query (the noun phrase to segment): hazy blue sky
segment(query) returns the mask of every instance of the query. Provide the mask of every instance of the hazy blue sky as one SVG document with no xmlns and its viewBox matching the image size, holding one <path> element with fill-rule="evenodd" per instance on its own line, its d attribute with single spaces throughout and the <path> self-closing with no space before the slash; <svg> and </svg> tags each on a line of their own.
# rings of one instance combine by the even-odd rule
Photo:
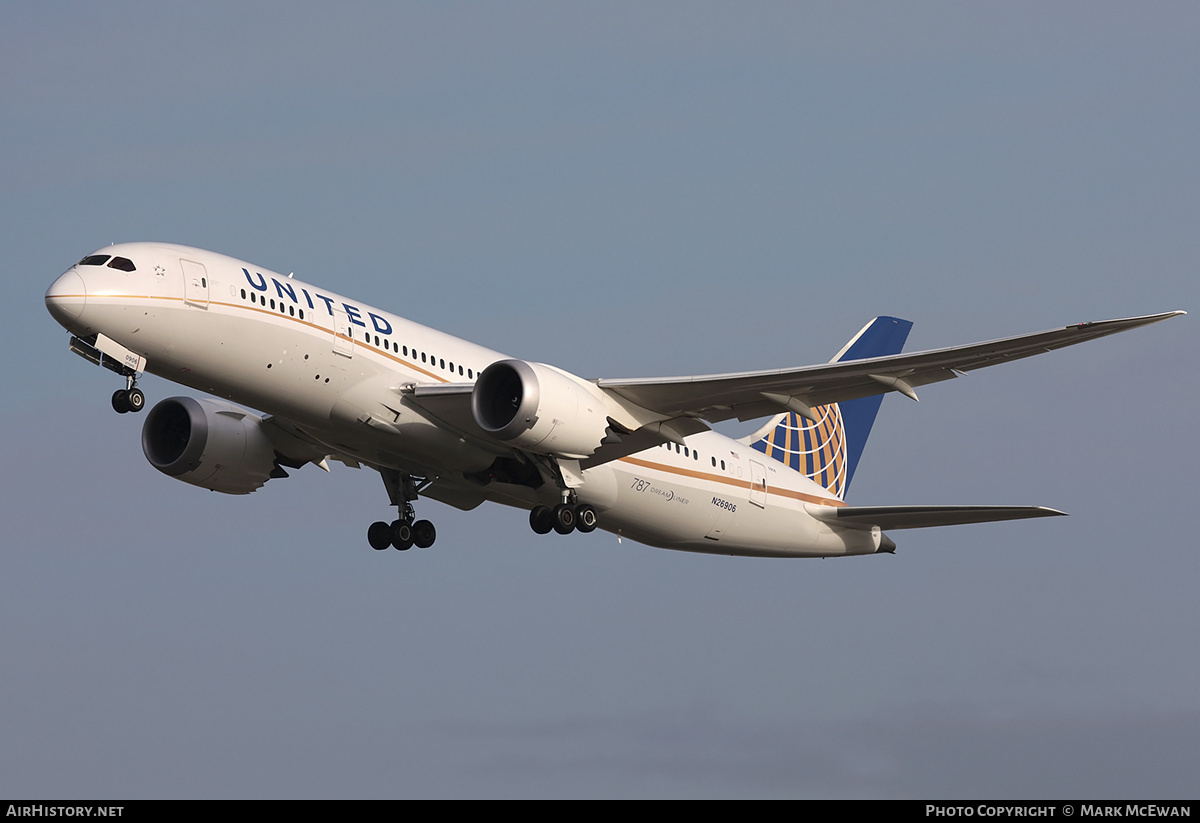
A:
<svg viewBox="0 0 1200 823">
<path fill-rule="evenodd" d="M 75 357 L 41 301 L 49 283 L 80 256 L 112 241 L 161 240 L 210 248 L 301 277 L 506 352 L 600 378 L 792 366 L 827 360 L 868 318 L 885 312 L 915 321 L 910 350 L 957 344 L 1087 320 L 1200 307 L 1200 14 L 1194 4 L 518 3 L 1 3 L 0 15 L 0 191 L 7 316 L 0 582 L 0 797 L 709 796 L 1195 798 L 1200 747 L 1200 564 L 1195 525 L 1200 319 L 1193 316 L 924 389 L 921 404 L 888 396 L 851 490 L 851 503 L 1016 503 L 1061 507 L 1071 518 L 896 533 L 897 555 L 817 562 L 720 558 L 650 549 L 603 533 L 553 540 L 532 535 L 523 512 L 487 506 L 468 514 L 426 501 L 440 537 L 431 551 L 372 552 L 365 526 L 389 513 L 383 484 L 370 471 L 305 469 L 246 498 L 209 493 L 159 475 L 140 454 L 140 418 L 110 411 L 116 377 Z M 179 390 L 152 376 L 141 383 L 151 404 Z"/>
</svg>

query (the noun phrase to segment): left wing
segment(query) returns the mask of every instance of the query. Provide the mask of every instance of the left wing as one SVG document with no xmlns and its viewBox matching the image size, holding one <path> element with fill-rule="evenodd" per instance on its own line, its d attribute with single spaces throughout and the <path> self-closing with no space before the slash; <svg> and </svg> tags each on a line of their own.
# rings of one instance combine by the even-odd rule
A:
<svg viewBox="0 0 1200 823">
<path fill-rule="evenodd" d="M 1165 320 L 1187 312 L 1173 311 L 1154 315 L 1077 324 L 1061 328 L 997 340 L 921 352 L 845 361 L 792 369 L 667 378 L 600 379 L 599 387 L 666 418 L 698 417 L 713 423 L 728 419 L 751 420 L 789 409 L 794 411 L 888 392 L 896 390 L 916 400 L 915 387 L 956 377 L 968 371 L 1039 354 Z"/>
</svg>

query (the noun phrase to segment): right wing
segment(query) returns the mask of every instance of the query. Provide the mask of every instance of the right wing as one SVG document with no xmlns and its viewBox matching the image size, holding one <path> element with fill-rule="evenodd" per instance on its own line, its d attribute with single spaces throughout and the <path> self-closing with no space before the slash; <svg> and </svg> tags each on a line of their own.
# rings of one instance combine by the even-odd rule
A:
<svg viewBox="0 0 1200 823">
<path fill-rule="evenodd" d="M 972 370 L 1031 356 L 1165 320 L 1187 312 L 1173 311 L 1154 315 L 1077 324 L 1041 332 L 942 349 L 853 360 L 791 369 L 666 378 L 601 379 L 598 386 L 666 419 L 688 417 L 714 422 L 730 419 L 752 420 L 788 409 L 796 411 L 896 390 L 916 400 L 915 387 L 953 378 Z"/>
<path fill-rule="evenodd" d="M 665 378 L 600 379 L 594 382 L 615 404 L 609 419 L 618 421 L 623 430 L 615 442 L 602 445 L 582 463 L 584 468 L 606 462 L 670 441 L 682 443 L 682 438 L 708 429 L 707 423 L 731 419 L 752 420 L 789 410 L 812 419 L 814 407 L 895 391 L 916 399 L 914 387 L 950 379 L 975 369 L 1036 355 L 1161 321 L 1187 312 L 1177 311 L 1139 317 L 1086 323 L 1003 339 L 921 352 L 862 358 L 790 369 Z M 481 445 L 493 444 L 498 455 L 507 449 L 479 427 L 473 416 L 471 402 L 474 383 L 418 384 L 403 391 L 412 401 Z M 904 323 L 893 318 L 876 318 L 859 335 L 881 322 Z"/>
</svg>

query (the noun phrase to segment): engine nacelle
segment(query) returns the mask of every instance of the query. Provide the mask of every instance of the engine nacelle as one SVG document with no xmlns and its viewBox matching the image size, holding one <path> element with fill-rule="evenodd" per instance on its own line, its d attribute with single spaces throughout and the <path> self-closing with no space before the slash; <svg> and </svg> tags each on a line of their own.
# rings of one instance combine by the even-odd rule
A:
<svg viewBox="0 0 1200 823">
<path fill-rule="evenodd" d="M 288 476 L 279 467 L 274 447 L 257 416 L 231 405 L 212 400 L 175 397 L 162 400 L 149 412 L 142 431 L 142 445 L 145 456 L 153 466 L 169 476 L 211 490 L 232 494 L 245 494 L 255 491 L 273 476 Z"/>
<path fill-rule="evenodd" d="M 493 363 L 481 372 L 472 393 L 472 410 L 477 425 L 496 438 L 532 452 L 566 458 L 581 459 L 594 453 L 608 434 L 609 425 L 607 411 L 597 389 L 585 381 L 544 364 L 515 360 L 505 360 Z"/>
</svg>

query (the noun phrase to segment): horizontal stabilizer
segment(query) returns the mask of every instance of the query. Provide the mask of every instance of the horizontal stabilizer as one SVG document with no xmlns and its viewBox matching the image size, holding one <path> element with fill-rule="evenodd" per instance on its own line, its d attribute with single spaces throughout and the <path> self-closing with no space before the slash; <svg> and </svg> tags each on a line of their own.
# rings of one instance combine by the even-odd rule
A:
<svg viewBox="0 0 1200 823">
<path fill-rule="evenodd" d="M 1065 512 L 1039 506 L 1009 506 L 935 505 L 834 507 L 809 504 L 805 508 L 816 518 L 830 524 L 860 528 L 878 527 L 887 530 L 921 528 L 1057 516 L 1066 516 Z"/>
</svg>

